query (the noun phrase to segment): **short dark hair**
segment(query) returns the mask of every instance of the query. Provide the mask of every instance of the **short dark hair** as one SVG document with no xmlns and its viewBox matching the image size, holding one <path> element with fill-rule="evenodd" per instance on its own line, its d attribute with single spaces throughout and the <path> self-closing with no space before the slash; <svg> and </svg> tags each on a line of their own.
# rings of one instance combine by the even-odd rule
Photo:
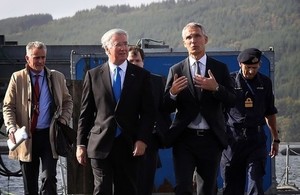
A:
<svg viewBox="0 0 300 195">
<path fill-rule="evenodd" d="M 145 54 L 144 53 L 143 49 L 138 46 L 130 46 L 128 51 L 131 52 L 133 52 L 134 55 L 138 55 L 139 52 L 143 61 L 144 61 Z"/>
</svg>

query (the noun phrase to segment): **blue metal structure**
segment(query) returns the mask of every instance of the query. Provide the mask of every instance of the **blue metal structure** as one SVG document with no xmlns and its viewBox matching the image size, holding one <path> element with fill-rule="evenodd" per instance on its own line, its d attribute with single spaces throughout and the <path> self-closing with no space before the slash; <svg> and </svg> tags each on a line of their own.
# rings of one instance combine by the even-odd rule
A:
<svg viewBox="0 0 300 195">
<path fill-rule="evenodd" d="M 187 52 L 176 51 L 169 49 L 144 49 L 145 54 L 144 67 L 146 69 L 153 73 L 167 77 L 168 73 L 170 67 L 187 57 Z M 82 80 L 87 69 L 95 67 L 101 64 L 107 60 L 107 56 L 104 54 L 79 54 L 73 51 L 72 50 L 71 59 L 71 80 Z M 162 167 L 157 169 L 155 180 L 155 188 L 159 193 L 159 190 L 167 186 L 175 187 L 175 177 L 173 169 L 172 153 L 172 149 L 160 149 L 159 154 L 161 159 Z M 239 70 L 239 66 L 237 61 L 238 51 L 208 51 L 206 54 L 224 63 L 228 66 L 230 72 Z M 261 59 L 262 65 L 259 71 L 274 80 L 274 53 L 271 49 L 270 51 L 264 51 L 263 55 Z M 266 192 L 271 189 L 274 176 L 271 160 L 269 157 L 266 166 L 266 174 L 264 178 L 264 188 Z M 268 138 L 267 145 L 270 147 L 272 141 L 270 133 L 267 127 L 265 127 L 265 131 Z M 222 180 L 220 176 L 218 179 L 218 188 L 222 188 Z"/>
<path fill-rule="evenodd" d="M 51 69 L 55 69 L 62 72 L 66 77 L 68 86 L 73 96 L 74 103 L 73 124 L 75 131 L 77 126 L 80 105 L 81 89 L 81 85 L 86 71 L 91 68 L 98 66 L 107 61 L 107 57 L 103 49 L 100 45 L 47 45 L 47 67 Z M 142 45 L 145 53 L 145 68 L 153 73 L 161 75 L 166 77 L 171 66 L 176 63 L 186 58 L 187 54 L 185 50 L 178 50 L 159 45 L 152 47 L 147 43 Z M 6 90 L 10 76 L 15 71 L 22 69 L 26 62 L 24 58 L 25 54 L 25 45 L 0 45 L 0 66 L 2 71 L 0 71 L 0 99 L 2 99 Z M 77 164 L 74 156 L 67 158 L 68 192 L 71 194 L 91 194 L 93 182 L 90 167 L 82 167 Z M 175 177 L 173 169 L 172 153 L 172 149 L 164 149 L 159 151 L 162 167 L 157 169 L 155 181 L 155 188 L 156 192 L 171 192 L 175 185 Z M 208 51 L 207 54 L 212 57 L 227 64 L 230 71 L 237 71 L 239 68 L 236 58 L 240 51 Z M 275 166 L 275 160 L 268 158 L 266 166 L 266 174 L 264 178 L 264 188 L 266 192 L 274 192 L 276 187 Z M 260 72 L 268 76 L 274 82 L 274 72 L 275 68 L 274 61 L 274 52 L 272 48 L 263 52 L 262 63 Z M 269 130 L 265 126 L 265 132 L 268 137 L 267 144 L 270 148 L 271 142 Z M 218 181 L 218 187 L 222 188 L 222 180 L 219 176 Z"/>
</svg>

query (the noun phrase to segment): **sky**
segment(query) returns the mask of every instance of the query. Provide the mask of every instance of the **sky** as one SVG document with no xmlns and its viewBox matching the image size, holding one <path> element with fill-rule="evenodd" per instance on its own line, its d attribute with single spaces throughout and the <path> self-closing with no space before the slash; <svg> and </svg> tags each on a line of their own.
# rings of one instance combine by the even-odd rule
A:
<svg viewBox="0 0 300 195">
<path fill-rule="evenodd" d="M 59 19 L 65 17 L 72 16 L 78 11 L 95 8 L 98 5 L 110 6 L 115 5 L 124 5 L 124 4 L 132 6 L 139 6 L 142 4 L 146 5 L 152 2 L 160 2 L 163 0 L 1 0 L 0 7 L 1 7 L 0 12 L 0 20 L 12 17 L 16 17 L 28 15 L 33 14 L 51 14 L 54 19 Z"/>
</svg>

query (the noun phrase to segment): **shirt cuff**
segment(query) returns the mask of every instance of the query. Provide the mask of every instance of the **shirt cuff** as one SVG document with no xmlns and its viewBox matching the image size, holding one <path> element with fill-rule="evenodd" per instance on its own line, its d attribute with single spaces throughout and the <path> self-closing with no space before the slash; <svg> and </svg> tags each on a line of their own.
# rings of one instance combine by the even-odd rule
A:
<svg viewBox="0 0 300 195">
<path fill-rule="evenodd" d="M 174 100 L 176 100 L 177 95 L 173 95 L 170 90 L 170 98 Z"/>
</svg>

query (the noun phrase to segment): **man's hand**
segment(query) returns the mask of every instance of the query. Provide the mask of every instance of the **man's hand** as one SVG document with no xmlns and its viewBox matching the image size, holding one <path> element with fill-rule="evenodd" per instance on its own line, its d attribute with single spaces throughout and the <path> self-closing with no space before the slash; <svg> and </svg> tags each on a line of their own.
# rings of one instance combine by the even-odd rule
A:
<svg viewBox="0 0 300 195">
<path fill-rule="evenodd" d="M 212 70 L 208 70 L 209 77 L 204 77 L 198 74 L 195 75 L 194 80 L 195 87 L 196 87 L 207 90 L 212 91 L 216 91 L 216 89 L 218 85 L 218 84 L 214 76 L 211 71 Z"/>
<path fill-rule="evenodd" d="M 85 146 L 77 146 L 76 152 L 76 156 L 77 160 L 79 163 L 80 164 L 84 166 L 87 164 L 87 151 Z"/>
<path fill-rule="evenodd" d="M 178 78 L 178 75 L 176 74 L 175 73 L 173 81 L 172 86 L 170 89 L 170 93 L 173 95 L 177 95 L 178 94 L 184 89 L 188 86 L 188 82 L 186 77 L 184 76 L 182 76 Z"/>
<path fill-rule="evenodd" d="M 147 145 L 142 141 L 139 140 L 135 142 L 134 150 L 133 152 L 133 156 L 140 156 L 144 155 Z"/>
<path fill-rule="evenodd" d="M 271 146 L 271 150 L 269 154 L 271 157 L 272 158 L 278 155 L 279 147 L 279 143 L 273 142 Z"/>
<path fill-rule="evenodd" d="M 15 133 L 17 129 L 13 127 L 14 128 L 11 128 L 10 127 L 8 136 L 9 138 L 12 142 L 12 143 L 16 144 L 15 136 L 14 133 Z"/>
<path fill-rule="evenodd" d="M 66 125 L 67 125 L 67 121 L 62 118 L 59 118 L 58 121 L 63 124 Z"/>
<path fill-rule="evenodd" d="M 8 135 L 9 139 L 13 142 L 12 143 L 16 144 L 16 142 L 14 132 L 10 132 Z"/>
</svg>

